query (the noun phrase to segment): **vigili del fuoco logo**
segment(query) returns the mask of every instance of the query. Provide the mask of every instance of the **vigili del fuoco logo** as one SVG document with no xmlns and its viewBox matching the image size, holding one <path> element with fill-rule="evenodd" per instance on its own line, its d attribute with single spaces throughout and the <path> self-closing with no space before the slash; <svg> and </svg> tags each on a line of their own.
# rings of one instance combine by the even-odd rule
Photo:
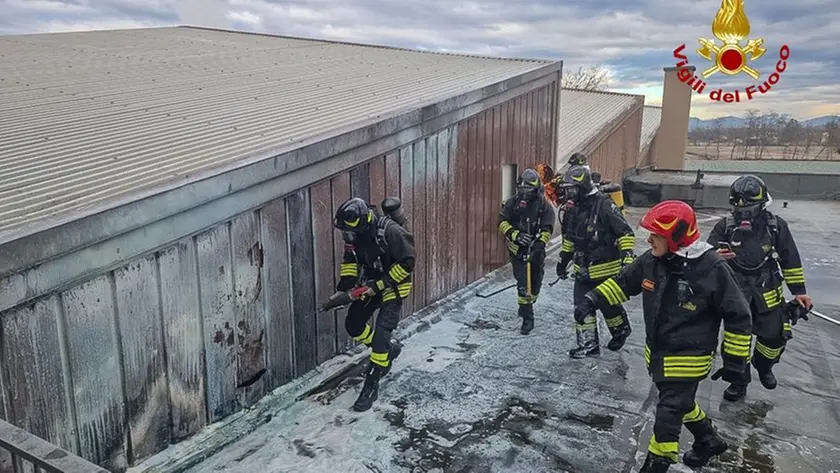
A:
<svg viewBox="0 0 840 473">
<path fill-rule="evenodd" d="M 689 61 L 685 54 L 686 44 L 681 45 L 672 52 L 676 61 L 678 78 L 699 94 L 703 94 L 709 84 L 704 80 L 717 73 L 732 76 L 746 74 L 756 81 L 760 81 L 761 73 L 749 64 L 766 53 L 763 38 L 749 38 L 750 24 L 744 8 L 744 0 L 722 0 L 721 5 L 712 23 L 712 33 L 722 44 L 710 39 L 702 38 L 698 40 L 701 47 L 696 51 L 699 56 L 713 65 L 700 73 L 701 78 L 688 69 Z M 756 97 L 767 93 L 778 83 L 787 66 L 787 61 L 790 55 L 790 47 L 785 44 L 780 47 L 775 68 L 759 85 L 749 85 L 743 89 L 725 90 L 721 88 L 711 89 L 708 94 L 710 100 L 729 103 L 751 100 Z"/>
</svg>

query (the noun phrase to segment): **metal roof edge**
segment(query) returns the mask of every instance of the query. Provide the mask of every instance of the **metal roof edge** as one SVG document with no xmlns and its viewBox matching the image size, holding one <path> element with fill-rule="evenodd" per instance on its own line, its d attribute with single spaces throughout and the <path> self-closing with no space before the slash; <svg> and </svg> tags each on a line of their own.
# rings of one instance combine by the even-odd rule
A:
<svg viewBox="0 0 840 473">
<path fill-rule="evenodd" d="M 585 142 L 578 148 L 586 154 L 591 153 L 591 151 L 602 143 L 611 135 L 613 131 L 630 118 L 633 114 L 644 106 L 644 95 L 615 93 L 615 95 L 631 96 L 637 98 L 629 106 L 617 114 L 615 118 L 607 122 L 591 135 L 591 138 Z M 572 151 L 565 156 L 557 156 L 556 162 L 564 162 L 576 151 Z"/>
<path fill-rule="evenodd" d="M 334 129 L 302 142 L 281 146 L 271 151 L 244 157 L 238 161 L 190 176 L 189 180 L 173 181 L 127 194 L 116 200 L 103 202 L 71 212 L 63 213 L 22 226 L 0 232 L 0 278 L 31 265 L 39 263 L 69 252 L 100 243 L 121 234 L 258 184 L 321 162 L 371 142 L 398 135 L 404 130 L 426 124 L 437 118 L 451 114 L 520 88 L 546 80 L 553 74 L 559 82 L 561 63 L 550 63 L 521 74 L 507 78 L 478 89 L 471 89 L 459 94 L 443 96 L 399 109 L 385 116 L 360 121 L 343 129 Z M 247 168 L 273 162 L 271 172 L 236 180 L 236 186 L 213 186 L 206 184 L 233 171 L 245 172 Z M 154 209 L 140 210 L 145 200 L 164 195 L 165 209 L 158 203 Z M 211 190 L 205 196 L 189 189 L 205 185 Z M 30 260 L 25 264 L 10 259 L 20 257 Z M 34 245 L 28 241 L 35 237 L 44 241 Z M 85 225 L 91 218 L 99 222 L 95 225 Z M 54 243 L 63 237 L 63 244 Z M 23 256 L 38 251 L 38 255 Z"/>
<path fill-rule="evenodd" d="M 329 44 L 336 44 L 368 48 L 389 49 L 399 51 L 418 53 L 482 59 L 512 61 L 517 62 L 556 63 L 561 61 L 547 59 L 507 57 L 465 53 L 444 52 L 401 47 L 381 44 L 344 41 L 318 38 L 276 34 L 261 32 L 249 31 L 192 25 L 178 25 L 179 28 L 197 29 L 235 34 L 253 35 L 278 38 L 319 42 Z"/>
</svg>

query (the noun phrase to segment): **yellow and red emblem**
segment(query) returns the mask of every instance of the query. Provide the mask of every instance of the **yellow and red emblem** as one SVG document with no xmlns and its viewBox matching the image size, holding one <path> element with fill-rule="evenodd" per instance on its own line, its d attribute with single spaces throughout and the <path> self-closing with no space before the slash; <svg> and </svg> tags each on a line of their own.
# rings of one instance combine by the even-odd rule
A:
<svg viewBox="0 0 840 473">
<path fill-rule="evenodd" d="M 727 75 L 736 75 L 742 72 L 757 80 L 760 76 L 760 72 L 750 66 L 747 62 L 760 58 L 765 52 L 763 38 L 749 39 L 750 29 L 750 23 L 744 8 L 744 0 L 722 0 L 721 6 L 716 15 L 712 24 L 713 35 L 724 44 L 719 46 L 714 40 L 702 38 L 698 40 L 701 46 L 697 51 L 700 56 L 716 65 L 702 72 L 702 77 L 706 78 L 715 73 L 720 72 Z M 746 39 L 746 45 L 740 45 Z"/>
</svg>

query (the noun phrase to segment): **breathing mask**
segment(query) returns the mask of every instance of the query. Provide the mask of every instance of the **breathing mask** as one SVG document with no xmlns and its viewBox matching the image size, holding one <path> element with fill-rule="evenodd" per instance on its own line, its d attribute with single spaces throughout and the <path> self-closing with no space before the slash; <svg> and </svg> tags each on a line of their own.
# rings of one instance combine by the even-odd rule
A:
<svg viewBox="0 0 840 473">
<path fill-rule="evenodd" d="M 763 203 L 753 204 L 733 207 L 733 217 L 737 225 L 737 228 L 743 231 L 752 231 L 755 221 L 761 213 L 763 207 Z"/>
</svg>

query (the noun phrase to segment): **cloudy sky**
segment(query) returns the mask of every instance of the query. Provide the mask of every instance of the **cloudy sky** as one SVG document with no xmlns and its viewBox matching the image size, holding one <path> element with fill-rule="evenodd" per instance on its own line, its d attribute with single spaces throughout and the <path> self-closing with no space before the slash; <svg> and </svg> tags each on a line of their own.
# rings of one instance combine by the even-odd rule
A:
<svg viewBox="0 0 840 473">
<path fill-rule="evenodd" d="M 700 72 L 713 65 L 696 54 L 700 36 L 712 39 L 711 24 L 721 0 L 588 0 L 584 1 L 524 0 L 465 2 L 451 0 L 0 0 L 0 34 L 11 34 L 189 24 L 322 38 L 495 55 L 563 59 L 567 71 L 599 64 L 610 69 L 612 90 L 645 94 L 648 104 L 660 104 L 663 67 L 674 64 L 672 50 L 684 43 L 690 61 Z M 748 108 L 788 114 L 801 118 L 840 114 L 840 50 L 836 47 L 840 21 L 840 0 L 744 0 L 754 37 L 765 38 L 766 54 L 750 64 L 763 75 L 757 82 L 742 74 L 733 78 L 717 74 L 711 75 L 704 95 L 695 95 L 692 115 L 704 118 L 727 115 L 743 115 Z M 781 45 L 789 44 L 791 55 L 787 69 L 768 94 L 740 104 L 712 103 L 707 93 L 717 88 L 740 89 L 763 82 L 775 67 Z"/>
</svg>

